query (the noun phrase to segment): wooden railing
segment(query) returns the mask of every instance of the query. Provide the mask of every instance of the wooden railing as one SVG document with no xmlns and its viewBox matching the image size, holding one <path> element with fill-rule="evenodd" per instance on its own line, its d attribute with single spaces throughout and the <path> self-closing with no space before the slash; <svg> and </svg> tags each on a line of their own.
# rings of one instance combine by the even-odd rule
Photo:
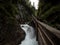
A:
<svg viewBox="0 0 60 45">
<path fill-rule="evenodd" d="M 39 44 L 40 45 L 60 45 L 60 30 L 58 30 L 42 22 L 41 22 L 38 20 L 33 16 L 32 17 L 34 22 L 36 26 L 37 32 L 37 37 Z"/>
</svg>

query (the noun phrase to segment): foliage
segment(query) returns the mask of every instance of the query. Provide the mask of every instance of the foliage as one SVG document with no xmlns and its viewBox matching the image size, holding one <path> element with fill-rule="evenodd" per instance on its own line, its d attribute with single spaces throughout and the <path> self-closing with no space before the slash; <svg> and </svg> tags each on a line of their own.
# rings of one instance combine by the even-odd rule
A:
<svg viewBox="0 0 60 45">
<path fill-rule="evenodd" d="M 39 20 L 41 20 L 46 23 L 50 25 L 59 29 L 60 29 L 59 26 L 60 28 L 59 24 L 60 26 L 60 1 L 58 0 L 57 1 L 53 0 L 40 0 L 39 5 L 37 16 Z"/>
<path fill-rule="evenodd" d="M 18 5 L 17 7 L 19 0 L 1 0 L 0 3 L 0 45 L 19 45 L 17 44 L 22 42 L 20 41 L 24 38 L 24 34 L 25 36 L 23 29 L 22 31 L 19 25 L 19 23 L 16 17 L 17 14 L 18 16 Z"/>
</svg>

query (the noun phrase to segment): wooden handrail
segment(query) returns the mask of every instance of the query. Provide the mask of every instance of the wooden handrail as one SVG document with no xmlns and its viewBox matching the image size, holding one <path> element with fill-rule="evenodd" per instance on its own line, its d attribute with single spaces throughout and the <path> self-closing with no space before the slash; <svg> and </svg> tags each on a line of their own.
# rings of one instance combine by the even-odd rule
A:
<svg viewBox="0 0 60 45">
<path fill-rule="evenodd" d="M 41 22 L 38 20 L 33 16 L 32 16 L 35 21 L 47 29 L 47 30 L 51 32 L 59 38 L 60 38 L 60 30 L 58 30 L 42 22 Z"/>
<path fill-rule="evenodd" d="M 39 24 L 39 27 L 43 33 L 44 33 L 46 37 L 50 42 L 52 45 L 54 45 L 54 43 L 53 42 L 44 30 Z"/>
<path fill-rule="evenodd" d="M 43 39 L 42 40 L 44 44 L 45 45 L 47 45 L 47 43 L 44 38 L 42 33 L 38 27 L 38 30 L 40 34 L 41 37 L 39 37 Z"/>
<path fill-rule="evenodd" d="M 60 30 L 58 30 L 42 22 L 39 21 L 39 19 L 38 21 L 36 17 L 32 15 L 33 23 L 34 21 L 36 26 L 37 25 L 36 27 L 38 31 L 37 31 L 38 33 L 38 37 L 39 41 L 38 39 L 39 45 L 59 45 L 57 44 L 59 43 L 60 43 L 59 39 L 60 41 Z M 53 40 L 56 38 L 57 40 Z M 57 42 L 57 41 L 58 39 L 58 43 Z M 40 40 L 41 40 L 41 41 L 40 42 Z M 42 44 L 40 44 L 40 43 L 41 43 Z"/>
</svg>

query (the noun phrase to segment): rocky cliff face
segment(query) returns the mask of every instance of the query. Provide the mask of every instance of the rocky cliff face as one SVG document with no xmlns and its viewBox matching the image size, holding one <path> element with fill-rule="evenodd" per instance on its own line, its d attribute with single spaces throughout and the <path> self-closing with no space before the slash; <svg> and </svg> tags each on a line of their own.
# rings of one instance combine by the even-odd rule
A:
<svg viewBox="0 0 60 45">
<path fill-rule="evenodd" d="M 13 43 L 11 44 L 13 45 L 14 42 L 15 44 L 14 45 L 19 43 L 19 41 L 20 41 L 24 38 L 24 34 L 25 35 L 23 30 L 21 29 L 17 20 L 16 19 L 15 17 L 14 20 L 12 16 L 10 17 L 6 16 L 8 15 L 3 15 L 0 13 L 1 14 L 0 17 L 0 45 L 5 45 L 7 43 Z"/>
<path fill-rule="evenodd" d="M 6 0 L 1 0 L 3 1 L 0 1 L 1 2 L 0 5 L 0 45 L 18 45 L 18 43 L 22 43 L 20 42 L 24 39 L 25 33 L 20 27 L 19 24 L 19 22 L 16 17 L 17 13 L 18 8 L 17 10 L 18 7 L 17 6 L 17 2 L 13 0 L 8 0 L 10 1 Z M 11 1 L 12 1 L 12 2 L 11 3 Z"/>
<path fill-rule="evenodd" d="M 22 43 L 20 42 L 24 39 L 25 35 L 25 32 L 21 29 L 19 25 L 21 24 L 19 23 L 25 23 L 25 22 L 30 20 L 32 18 L 30 17 L 32 12 L 29 6 L 25 4 L 27 3 L 23 0 L 1 0 L 0 3 L 0 45 L 18 45 L 20 43 Z M 28 19 L 28 17 L 29 17 L 29 18 Z"/>
</svg>

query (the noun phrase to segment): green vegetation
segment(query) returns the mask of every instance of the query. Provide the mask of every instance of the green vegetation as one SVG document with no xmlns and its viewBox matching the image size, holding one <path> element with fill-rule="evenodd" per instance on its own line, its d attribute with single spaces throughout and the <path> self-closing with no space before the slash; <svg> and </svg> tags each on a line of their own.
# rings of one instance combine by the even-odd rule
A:
<svg viewBox="0 0 60 45">
<path fill-rule="evenodd" d="M 60 0 L 40 0 L 38 11 L 38 15 L 37 13 L 38 16 L 37 16 L 39 20 L 41 20 L 47 24 L 48 24 L 58 29 L 60 29 Z"/>
<path fill-rule="evenodd" d="M 23 33 L 24 33 L 24 31 L 21 31 L 19 24 L 21 24 L 21 23 L 30 22 L 32 20 L 32 17 L 31 16 L 33 15 L 36 16 L 38 20 L 43 21 L 44 23 L 48 24 L 58 29 L 60 29 L 60 1 L 58 0 L 55 1 L 55 0 L 41 0 L 39 1 L 39 7 L 38 10 L 35 10 L 35 8 L 33 6 L 31 6 L 31 2 L 29 2 L 29 0 L 0 0 L 0 45 L 18 45 L 19 42 L 21 42 L 21 39 L 23 39 L 24 35 Z M 23 33 L 20 32 L 23 32 Z M 17 35 L 20 34 L 20 35 Z M 22 36 L 23 35 L 23 36 Z"/>
</svg>

